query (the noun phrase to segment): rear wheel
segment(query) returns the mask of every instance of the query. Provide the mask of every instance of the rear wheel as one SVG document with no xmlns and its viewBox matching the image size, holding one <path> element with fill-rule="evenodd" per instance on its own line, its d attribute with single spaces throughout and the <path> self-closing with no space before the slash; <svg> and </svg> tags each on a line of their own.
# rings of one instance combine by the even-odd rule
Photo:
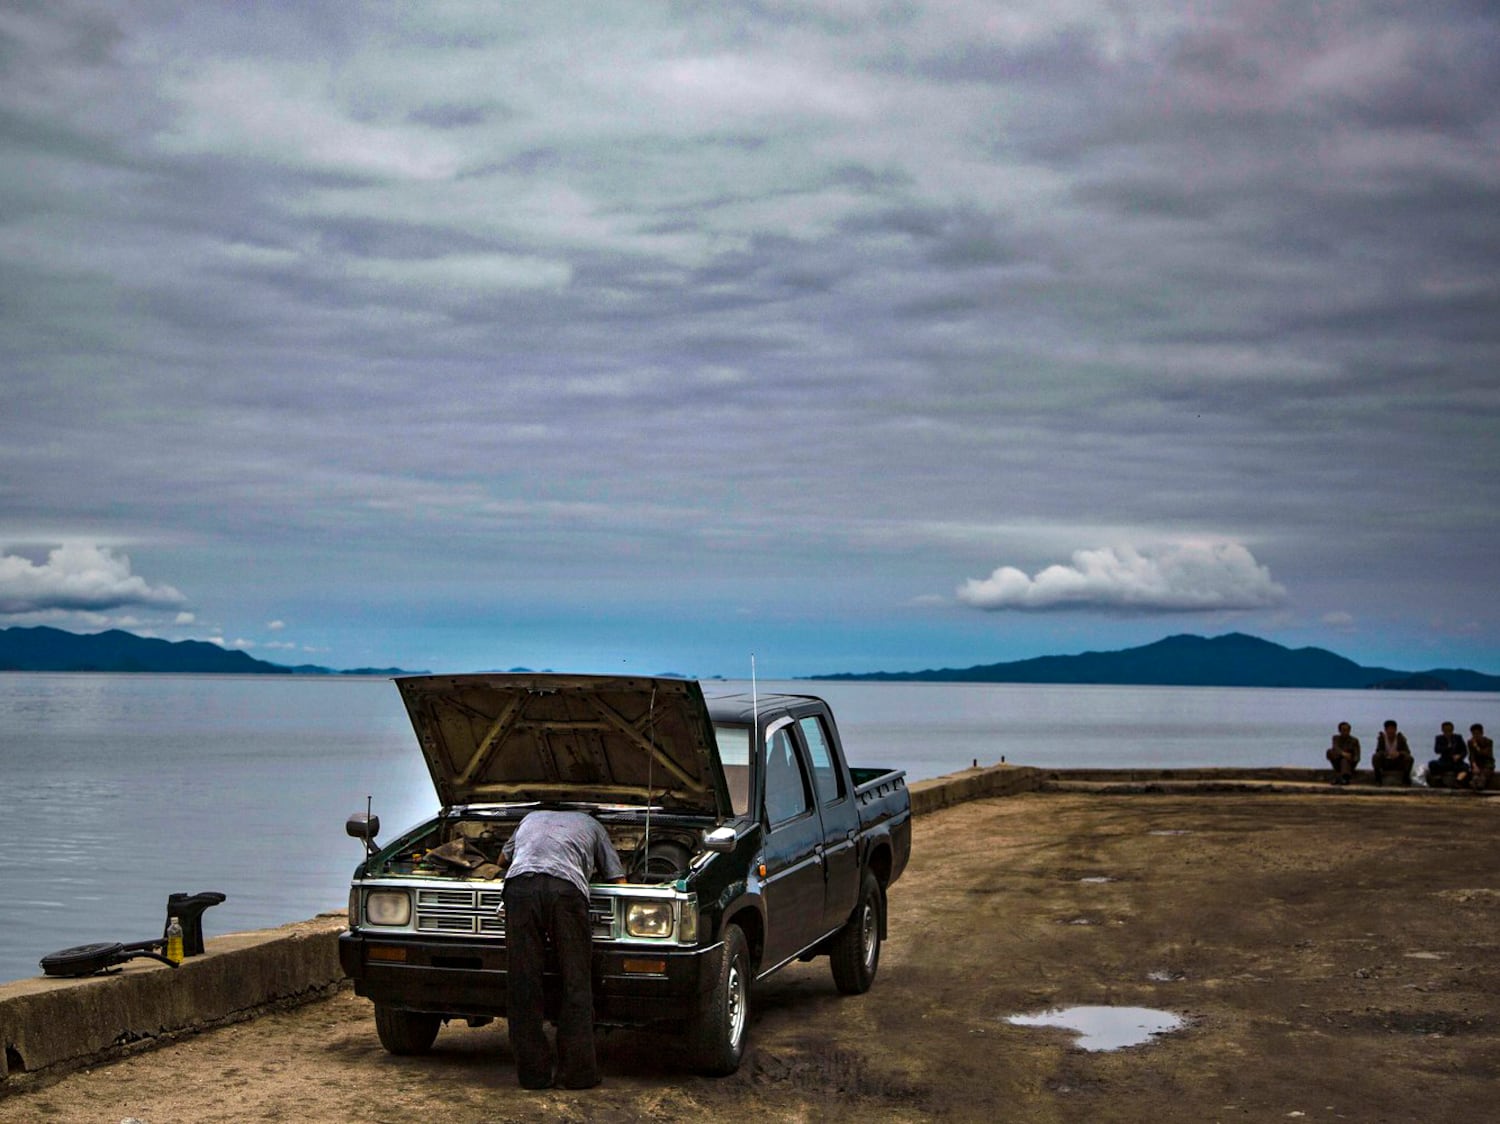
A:
<svg viewBox="0 0 1500 1124">
<path fill-rule="evenodd" d="M 878 966 L 881 940 L 880 933 L 881 889 L 875 877 L 867 871 L 863 876 L 858 904 L 843 928 L 835 935 L 830 953 L 830 963 L 836 988 L 843 994 L 861 994 L 868 990 L 874 980 Z"/>
<path fill-rule="evenodd" d="M 384 1048 L 393 1055 L 417 1055 L 427 1053 L 433 1045 L 441 1023 L 441 1017 L 437 1015 L 403 1010 L 377 1004 L 374 1009 L 377 1033 Z"/>
<path fill-rule="evenodd" d="M 730 924 L 725 927 L 717 979 L 692 1025 L 690 1037 L 696 1069 L 708 1076 L 727 1076 L 737 1070 L 744 1055 L 748 1034 L 751 968 L 747 942 L 738 925 Z"/>
</svg>

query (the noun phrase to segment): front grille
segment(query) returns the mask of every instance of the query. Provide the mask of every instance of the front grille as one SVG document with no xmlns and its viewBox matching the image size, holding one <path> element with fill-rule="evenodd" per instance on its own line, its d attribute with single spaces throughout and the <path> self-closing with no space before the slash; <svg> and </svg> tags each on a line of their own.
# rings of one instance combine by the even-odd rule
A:
<svg viewBox="0 0 1500 1124">
<path fill-rule="evenodd" d="M 417 931 L 430 932 L 457 933 L 475 933 L 478 919 L 472 916 L 433 914 L 424 915 L 419 913 L 417 921 Z"/>
<path fill-rule="evenodd" d="M 447 934 L 464 934 L 498 938 L 505 935 L 504 915 L 501 892 L 490 889 L 445 888 L 423 888 L 416 891 L 416 910 L 415 927 L 417 931 Z M 604 896 L 590 896 L 589 912 L 593 940 L 612 942 L 615 938 L 615 899 Z"/>
</svg>

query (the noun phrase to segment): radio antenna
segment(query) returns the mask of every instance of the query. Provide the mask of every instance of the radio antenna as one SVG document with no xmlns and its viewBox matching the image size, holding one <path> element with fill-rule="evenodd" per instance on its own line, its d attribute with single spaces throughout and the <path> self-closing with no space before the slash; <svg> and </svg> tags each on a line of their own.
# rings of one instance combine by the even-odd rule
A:
<svg viewBox="0 0 1500 1124">
<path fill-rule="evenodd" d="M 752 694 L 752 712 L 753 726 L 758 725 L 758 700 L 757 693 L 756 660 L 753 650 L 750 655 Z M 752 737 L 755 735 L 752 729 Z"/>
<path fill-rule="evenodd" d="M 750 656 L 752 695 L 752 724 L 748 739 L 747 752 L 747 775 L 752 778 L 756 775 L 756 771 L 764 772 L 764 747 L 758 743 L 758 700 L 755 653 L 751 651 Z M 762 778 L 761 785 L 763 794 L 765 782 Z M 753 790 L 750 798 L 753 799 Z"/>
<path fill-rule="evenodd" d="M 656 694 L 656 687 L 653 683 L 648 709 L 648 740 L 651 745 L 648 755 L 647 792 L 644 833 L 642 867 L 643 873 L 649 873 L 651 814 L 654 800 L 653 781 L 653 769 L 656 750 L 654 731 L 654 705 Z"/>
</svg>

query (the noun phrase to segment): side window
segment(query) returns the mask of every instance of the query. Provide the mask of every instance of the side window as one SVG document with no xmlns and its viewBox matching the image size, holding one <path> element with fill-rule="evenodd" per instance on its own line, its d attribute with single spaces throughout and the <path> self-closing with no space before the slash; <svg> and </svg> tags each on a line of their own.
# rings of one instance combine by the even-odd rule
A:
<svg viewBox="0 0 1500 1124">
<path fill-rule="evenodd" d="M 803 770 L 793 742 L 790 727 L 783 727 L 770 735 L 765 742 L 764 776 L 765 780 L 765 805 L 768 822 L 773 825 L 793 818 L 809 810 L 811 806 Z"/>
<path fill-rule="evenodd" d="M 808 750 L 820 803 L 831 803 L 845 796 L 842 775 L 835 767 L 825 728 L 821 719 L 816 716 L 800 718 L 799 723 Z"/>
</svg>

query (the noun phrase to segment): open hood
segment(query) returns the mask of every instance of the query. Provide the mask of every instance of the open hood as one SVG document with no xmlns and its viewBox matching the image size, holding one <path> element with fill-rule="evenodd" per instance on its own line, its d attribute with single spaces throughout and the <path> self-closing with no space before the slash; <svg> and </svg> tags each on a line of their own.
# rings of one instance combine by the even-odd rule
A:
<svg viewBox="0 0 1500 1124">
<path fill-rule="evenodd" d="M 539 801 L 564 801 L 645 805 L 722 817 L 730 808 L 709 714 L 698 682 L 673 679 L 526 673 L 404 677 L 396 680 L 443 806 Z"/>
</svg>

